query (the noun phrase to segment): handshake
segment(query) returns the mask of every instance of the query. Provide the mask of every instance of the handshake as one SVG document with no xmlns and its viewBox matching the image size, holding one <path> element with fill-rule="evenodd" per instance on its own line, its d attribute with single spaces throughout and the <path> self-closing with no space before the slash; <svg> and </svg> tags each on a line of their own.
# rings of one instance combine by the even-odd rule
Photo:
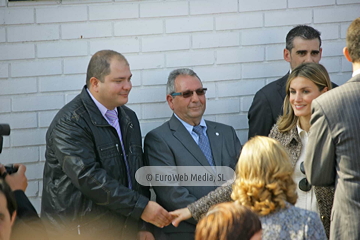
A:
<svg viewBox="0 0 360 240">
<path fill-rule="evenodd" d="M 144 211 L 141 217 L 144 221 L 151 223 L 158 227 L 162 228 L 172 223 L 175 227 L 177 227 L 181 221 L 187 220 L 188 219 L 192 217 L 190 210 L 187 207 L 170 212 L 168 212 L 155 202 L 151 201 L 150 200 Z"/>
</svg>

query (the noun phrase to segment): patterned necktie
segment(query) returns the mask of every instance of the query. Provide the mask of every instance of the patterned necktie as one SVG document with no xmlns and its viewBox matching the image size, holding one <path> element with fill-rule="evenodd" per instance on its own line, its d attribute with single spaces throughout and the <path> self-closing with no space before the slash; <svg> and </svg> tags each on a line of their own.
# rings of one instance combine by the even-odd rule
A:
<svg viewBox="0 0 360 240">
<path fill-rule="evenodd" d="M 213 170 L 215 171 L 214 165 L 215 166 L 213 158 L 211 151 L 210 145 L 208 137 L 204 134 L 202 127 L 199 125 L 193 127 L 193 131 L 199 136 L 199 139 L 198 144 L 200 148 L 204 154 L 207 159 L 210 166 L 212 166 Z"/>
<path fill-rule="evenodd" d="M 129 163 L 128 163 L 124 146 L 122 139 L 122 137 L 119 122 L 117 112 L 114 110 L 107 110 L 107 111 L 105 114 L 110 123 L 116 130 L 118 134 L 120 141 L 121 147 L 123 154 L 124 161 L 126 168 L 127 175 L 129 188 L 132 189 L 132 183 L 130 173 Z"/>
</svg>

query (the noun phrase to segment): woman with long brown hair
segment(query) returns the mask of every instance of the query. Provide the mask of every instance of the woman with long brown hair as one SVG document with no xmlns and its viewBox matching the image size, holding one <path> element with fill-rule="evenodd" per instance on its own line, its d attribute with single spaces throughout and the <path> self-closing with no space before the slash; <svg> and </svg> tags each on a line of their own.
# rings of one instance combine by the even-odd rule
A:
<svg viewBox="0 0 360 240">
<path fill-rule="evenodd" d="M 269 136 L 279 141 L 285 148 L 289 152 L 291 163 L 294 169 L 294 180 L 297 184 L 298 199 L 295 206 L 305 209 L 317 212 L 322 220 L 327 236 L 329 236 L 330 228 L 330 223 L 331 209 L 333 204 L 334 192 L 334 187 L 315 187 L 310 185 L 307 181 L 303 165 L 305 154 L 309 129 L 310 129 L 311 107 L 312 100 L 331 89 L 331 82 L 327 70 L 321 64 L 313 63 L 304 63 L 293 70 L 289 76 L 286 86 L 286 95 L 283 106 L 283 115 L 279 117 L 277 122 L 272 129 Z"/>
</svg>

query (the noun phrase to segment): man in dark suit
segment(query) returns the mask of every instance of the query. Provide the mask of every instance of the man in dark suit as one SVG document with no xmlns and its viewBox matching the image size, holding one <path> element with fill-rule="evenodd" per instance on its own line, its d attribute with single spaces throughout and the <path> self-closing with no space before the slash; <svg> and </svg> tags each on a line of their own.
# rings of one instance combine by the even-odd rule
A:
<svg viewBox="0 0 360 240">
<path fill-rule="evenodd" d="M 255 95 L 251 106 L 248 113 L 248 117 L 249 129 L 248 138 L 258 135 L 268 136 L 272 127 L 276 123 L 278 116 L 282 114 L 282 108 L 284 99 L 286 94 L 285 87 L 289 72 L 285 76 L 275 81 L 268 84 L 259 90 Z M 289 31 L 286 37 L 286 48 L 284 49 L 283 56 L 286 61 L 290 63 L 290 70 L 305 62 L 314 62 L 319 63 L 322 53 L 320 32 L 309 26 L 303 25 L 299 25 Z M 333 87 L 338 86 L 333 83 Z"/>
<path fill-rule="evenodd" d="M 203 116 L 206 106 L 205 88 L 203 88 L 202 82 L 195 72 L 190 69 L 177 69 L 170 73 L 167 84 L 167 95 L 166 97 L 168 104 L 174 113 L 170 120 L 148 133 L 145 139 L 145 156 L 150 166 L 201 166 L 210 167 L 227 166 L 234 169 L 240 153 L 241 145 L 235 131 L 232 127 L 222 124 L 210 121 L 205 121 Z M 184 207 L 200 198 L 216 188 L 216 186 L 189 186 L 180 185 L 176 186 L 154 186 L 157 202 L 167 210 L 170 211 Z M 163 228 L 155 239 L 169 239 L 174 240 L 179 239 L 183 240 L 194 239 L 194 235 L 196 223 L 194 219 L 183 222 L 176 228 L 171 225 Z M 203 151 L 202 141 L 208 141 L 208 151 Z M 200 129 L 200 133 L 196 133 L 197 129 Z"/>
<path fill-rule="evenodd" d="M 352 78 L 347 82 L 341 86 L 328 92 L 313 100 L 312 105 L 311 127 L 309 133 L 305 159 L 304 163 L 306 175 L 310 183 L 316 186 L 335 186 L 335 194 L 331 217 L 330 238 L 334 240 L 351 239 L 360 239 L 360 160 L 360 60 L 360 17 L 352 22 L 347 31 L 346 46 L 343 51 L 345 56 L 348 61 L 352 62 L 353 70 Z"/>
</svg>

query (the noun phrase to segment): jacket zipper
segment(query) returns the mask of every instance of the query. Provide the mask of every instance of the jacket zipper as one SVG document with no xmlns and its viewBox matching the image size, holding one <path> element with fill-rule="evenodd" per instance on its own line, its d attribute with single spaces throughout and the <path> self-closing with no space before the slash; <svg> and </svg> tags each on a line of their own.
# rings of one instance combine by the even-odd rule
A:
<svg viewBox="0 0 360 240">
<path fill-rule="evenodd" d="M 126 139 L 126 144 L 127 144 L 126 146 L 125 144 L 124 138 L 123 141 L 125 152 L 124 154 L 126 154 L 126 149 L 128 149 L 131 154 L 132 152 L 132 150 L 128 147 L 130 146 L 127 146 L 128 144 L 129 142 L 127 138 L 131 137 L 130 136 L 130 134 L 127 134 L 129 128 L 133 129 L 131 128 L 133 128 L 132 122 L 131 124 L 130 120 L 127 124 L 126 128 L 123 130 L 125 130 L 123 135 Z M 127 154 L 126 156 L 128 156 Z"/>
<path fill-rule="evenodd" d="M 100 151 L 103 151 L 113 148 L 113 145 L 105 148 L 101 148 Z M 117 148 L 117 143 L 116 146 Z"/>
</svg>

